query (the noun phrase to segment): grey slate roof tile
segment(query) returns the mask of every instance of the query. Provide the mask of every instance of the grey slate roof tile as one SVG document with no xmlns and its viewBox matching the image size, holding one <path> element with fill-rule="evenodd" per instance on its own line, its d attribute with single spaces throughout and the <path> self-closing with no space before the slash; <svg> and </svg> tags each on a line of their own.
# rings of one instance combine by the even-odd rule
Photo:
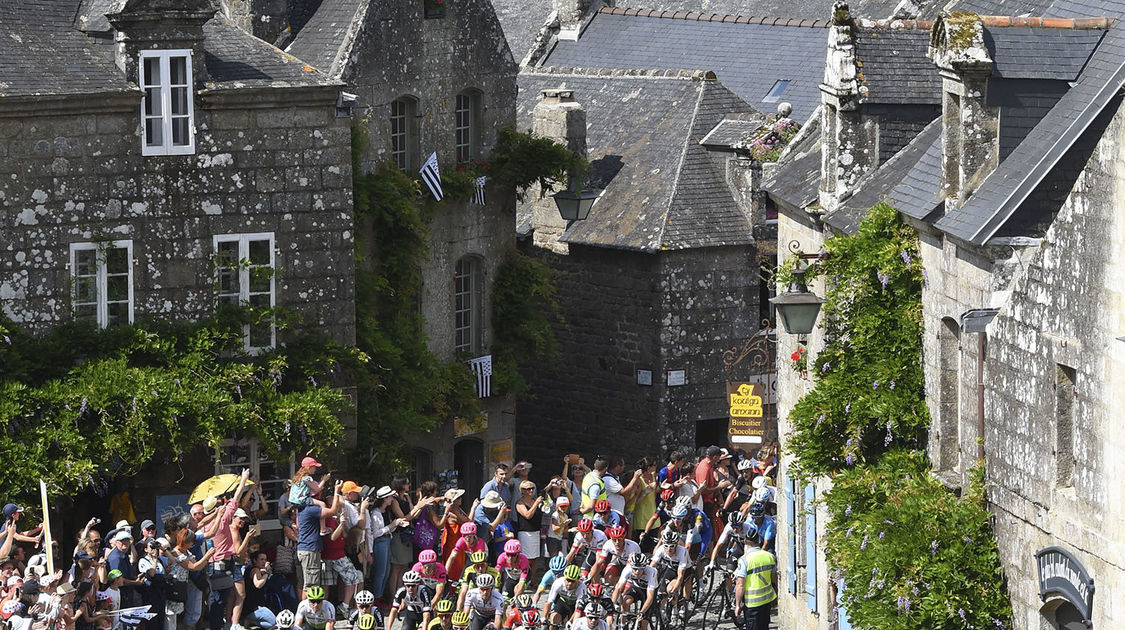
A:
<svg viewBox="0 0 1125 630">
<path fill-rule="evenodd" d="M 339 71 L 336 66 L 348 56 L 353 40 L 347 36 L 354 22 L 363 21 L 363 15 L 369 8 L 370 0 L 324 0 L 317 11 L 308 20 L 285 51 L 330 75 L 334 75 Z"/>
<path fill-rule="evenodd" d="M 984 244 L 1013 216 L 1036 187 L 1060 161 L 1067 151 L 1102 110 L 1125 84 L 1125 21 L 1118 21 L 1108 32 L 1075 85 L 1038 124 L 959 209 L 948 213 L 934 225 L 940 229 L 974 244 Z"/>
<path fill-rule="evenodd" d="M 786 79 L 791 82 L 778 101 L 792 103 L 794 118 L 803 119 L 819 104 L 818 82 L 822 79 L 827 36 L 825 28 L 731 23 L 620 15 L 601 13 L 595 16 L 577 42 L 560 41 L 542 65 L 556 67 L 657 69 L 662 68 L 688 68 L 714 71 L 726 87 L 759 110 L 772 112 L 777 105 L 762 100 L 778 80 Z"/>
<path fill-rule="evenodd" d="M 748 135 L 753 133 L 761 127 L 765 120 L 765 116 L 754 116 L 743 118 L 727 118 L 722 120 L 711 130 L 706 134 L 699 143 L 706 147 L 716 147 L 731 148 Z"/>
<path fill-rule="evenodd" d="M 1055 28 L 985 27 L 984 40 L 994 61 L 994 76 L 1005 78 L 1032 78 L 1071 81 L 1076 78 L 1092 52 L 1106 32 L 1099 29 L 1067 29 Z"/>
<path fill-rule="evenodd" d="M 519 77 L 521 96 L 517 118 L 520 128 L 531 127 L 531 113 L 541 89 L 567 87 L 587 111 L 587 144 L 594 177 L 605 189 L 587 220 L 574 223 L 562 238 L 569 243 L 646 251 L 751 243 L 750 223 L 735 202 L 722 173 L 698 141 L 724 117 L 754 110 L 717 81 L 658 76 L 601 76 L 590 74 L 568 74 L 556 69 L 552 71 L 525 70 Z"/>
<path fill-rule="evenodd" d="M 868 92 L 863 98 L 864 102 L 896 104 L 928 104 L 941 102 L 941 79 L 935 70 L 933 63 L 927 56 L 930 34 L 926 29 L 858 28 L 856 34 L 856 58 L 860 64 L 861 85 L 868 87 Z"/>
<path fill-rule="evenodd" d="M 245 32 L 221 18 L 215 17 L 204 26 L 206 61 L 210 83 L 215 87 L 237 88 L 242 87 L 254 87 L 319 86 L 333 83 L 327 75 L 309 66 L 304 62 Z"/>
<path fill-rule="evenodd" d="M 934 124 L 938 125 L 938 132 L 931 138 L 922 155 L 913 165 L 901 180 L 887 195 L 887 201 L 900 212 L 914 218 L 922 219 L 931 214 L 939 204 L 938 195 L 940 189 L 941 167 L 940 119 Z"/>
</svg>

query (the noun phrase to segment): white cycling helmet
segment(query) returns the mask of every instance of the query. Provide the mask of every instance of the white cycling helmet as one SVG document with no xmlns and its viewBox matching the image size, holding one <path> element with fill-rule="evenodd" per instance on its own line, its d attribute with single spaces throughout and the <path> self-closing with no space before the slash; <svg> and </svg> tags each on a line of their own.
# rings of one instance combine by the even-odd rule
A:
<svg viewBox="0 0 1125 630">
<path fill-rule="evenodd" d="M 422 576 L 417 572 L 412 570 L 405 573 L 402 578 L 404 585 L 416 585 L 422 583 Z"/>
<path fill-rule="evenodd" d="M 737 467 L 737 471 L 744 471 L 748 470 L 752 468 L 752 463 L 750 459 L 743 459 L 738 462 Z"/>
<path fill-rule="evenodd" d="M 293 627 L 295 620 L 295 615 L 292 611 L 286 610 L 281 610 L 276 616 L 275 628 L 285 629 L 287 630 Z"/>
<path fill-rule="evenodd" d="M 360 606 L 368 606 L 373 604 L 375 599 L 373 593 L 367 590 L 362 590 L 355 594 L 355 603 Z"/>
</svg>

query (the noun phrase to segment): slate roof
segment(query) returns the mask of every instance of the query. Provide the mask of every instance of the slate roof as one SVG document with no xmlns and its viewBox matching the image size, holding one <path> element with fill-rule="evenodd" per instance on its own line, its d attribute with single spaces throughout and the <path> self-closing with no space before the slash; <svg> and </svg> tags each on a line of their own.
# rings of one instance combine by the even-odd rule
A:
<svg viewBox="0 0 1125 630">
<path fill-rule="evenodd" d="M 938 195 L 940 191 L 941 167 L 941 144 L 940 133 L 927 144 L 923 154 L 887 196 L 888 202 L 903 214 L 919 219 L 923 219 L 932 213 L 939 203 Z"/>
<path fill-rule="evenodd" d="M 725 117 L 754 110 L 717 80 L 707 80 L 701 72 L 573 73 L 558 68 L 523 71 L 518 78 L 521 94 L 517 119 L 521 129 L 531 126 L 531 112 L 542 89 L 565 87 L 571 90 L 587 112 L 587 145 L 595 179 L 605 188 L 587 220 L 574 223 L 561 238 L 567 243 L 653 252 L 662 250 L 752 243 L 750 223 L 727 187 L 721 161 L 716 161 L 698 141 Z"/>
<path fill-rule="evenodd" d="M 229 89 L 252 87 L 311 87 L 335 84 L 328 75 L 317 70 L 303 61 L 249 34 L 223 19 L 216 17 L 204 25 L 205 45 L 205 61 L 209 76 L 207 87 Z"/>
<path fill-rule="evenodd" d="M 947 214 L 935 224 L 941 230 L 975 244 L 984 244 L 1013 216 L 1035 188 L 1059 162 L 1068 149 L 1074 144 L 1094 119 L 1125 84 L 1125 21 L 1118 21 L 1108 32 L 1075 85 L 996 169 L 982 183 L 961 208 Z"/>
<path fill-rule="evenodd" d="M 803 209 L 818 201 L 818 190 L 822 155 L 821 146 L 822 138 L 820 116 L 814 113 L 787 149 L 773 174 L 762 182 L 762 188 L 768 192 L 772 198 L 794 209 Z"/>
<path fill-rule="evenodd" d="M 826 22 L 806 21 L 807 26 L 796 26 L 801 20 L 780 20 L 793 26 L 756 23 L 735 23 L 733 16 L 726 22 L 679 18 L 626 15 L 618 9 L 602 10 L 590 23 L 577 42 L 559 41 L 544 62 L 543 66 L 586 68 L 633 68 L 637 69 L 696 68 L 714 71 L 726 87 L 759 110 L 772 113 L 778 104 L 762 101 L 778 80 L 790 80 L 789 85 L 777 101 L 792 104 L 794 119 L 804 119 L 820 103 L 818 85 L 822 78 L 827 41 Z"/>
<path fill-rule="evenodd" d="M 1090 55 L 1106 32 L 1100 28 L 1086 29 L 1052 28 L 984 27 L 984 41 L 994 61 L 994 76 L 1002 78 L 1025 78 L 1073 81 L 1081 71 Z"/>
<path fill-rule="evenodd" d="M 858 182 L 852 195 L 843 201 L 836 210 L 824 216 L 824 222 L 835 229 L 850 234 L 858 230 L 860 221 L 864 218 L 870 208 L 883 201 L 894 204 L 893 192 L 926 155 L 930 148 L 941 137 L 941 118 L 933 121 L 905 147 Z"/>
<path fill-rule="evenodd" d="M 616 0 L 615 6 L 625 8 L 638 8 L 725 15 L 760 16 L 807 19 L 827 19 L 832 15 L 834 0 Z M 890 18 L 900 0 L 850 0 L 849 4 L 852 15 L 874 18 Z M 945 0 L 920 0 L 915 4 L 922 5 L 923 15 L 933 15 Z"/>
<path fill-rule="evenodd" d="M 861 85 L 869 88 L 863 102 L 886 104 L 929 104 L 941 102 L 942 81 L 935 69 L 933 62 L 927 57 L 930 35 L 929 28 L 874 28 L 858 26 L 856 30 L 856 55 Z"/>
<path fill-rule="evenodd" d="M 494 9 L 515 60 L 518 64 L 528 53 L 538 32 L 544 25 L 548 17 L 555 9 L 554 0 L 491 0 Z"/>
<path fill-rule="evenodd" d="M 324 0 L 317 11 L 308 20 L 286 49 L 287 52 L 332 76 L 339 76 L 342 64 L 348 59 L 355 40 L 356 25 L 362 24 L 371 4 L 369 0 Z"/>
</svg>

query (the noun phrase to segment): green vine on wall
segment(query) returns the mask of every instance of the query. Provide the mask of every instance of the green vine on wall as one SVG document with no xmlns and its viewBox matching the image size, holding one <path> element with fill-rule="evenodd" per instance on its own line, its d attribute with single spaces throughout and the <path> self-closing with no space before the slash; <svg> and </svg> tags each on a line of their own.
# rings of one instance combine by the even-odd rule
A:
<svg viewBox="0 0 1125 630">
<path fill-rule="evenodd" d="M 530 187 L 537 184 L 543 192 L 565 184 L 568 176 L 583 182 L 590 165 L 584 158 L 551 139 L 536 136 L 529 132 L 519 132 L 512 125 L 497 129 L 497 141 L 488 157 L 459 164 L 455 169 L 442 171 L 442 188 L 445 196 L 455 201 L 469 201 L 476 190 L 476 177 L 485 176 L 495 185 L 515 188 L 518 199 L 522 201 Z"/>
<path fill-rule="evenodd" d="M 543 362 L 556 360 L 559 355 L 559 346 L 550 324 L 558 318 L 558 308 L 554 298 L 555 289 L 551 282 L 550 269 L 541 262 L 517 252 L 511 252 L 498 268 L 492 291 L 493 367 L 492 386 L 497 393 L 525 393 L 528 387 L 520 373 L 520 368 L 533 361 Z"/>
</svg>

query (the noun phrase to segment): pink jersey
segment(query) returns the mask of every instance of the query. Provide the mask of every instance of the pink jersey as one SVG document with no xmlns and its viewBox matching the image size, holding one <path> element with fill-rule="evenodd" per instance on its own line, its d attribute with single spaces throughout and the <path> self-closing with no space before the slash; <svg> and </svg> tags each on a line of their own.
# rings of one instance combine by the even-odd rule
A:
<svg viewBox="0 0 1125 630">
<path fill-rule="evenodd" d="M 528 557 L 522 553 L 514 555 L 506 553 L 501 553 L 495 568 L 502 574 L 511 579 L 524 580 L 528 578 L 530 565 Z"/>
<path fill-rule="evenodd" d="M 428 573 L 424 570 L 426 565 L 421 562 L 417 562 L 413 565 L 412 570 L 420 574 L 424 584 L 432 590 L 439 584 L 445 583 L 447 579 L 447 572 L 444 566 L 436 562 L 429 565 L 433 567 L 433 573 Z"/>
<path fill-rule="evenodd" d="M 476 544 L 471 547 L 468 544 L 465 537 L 459 538 L 454 546 L 454 550 L 467 554 L 477 551 L 487 551 L 487 546 L 483 538 L 478 536 L 476 540 Z M 470 564 L 467 561 L 466 564 Z"/>
</svg>

